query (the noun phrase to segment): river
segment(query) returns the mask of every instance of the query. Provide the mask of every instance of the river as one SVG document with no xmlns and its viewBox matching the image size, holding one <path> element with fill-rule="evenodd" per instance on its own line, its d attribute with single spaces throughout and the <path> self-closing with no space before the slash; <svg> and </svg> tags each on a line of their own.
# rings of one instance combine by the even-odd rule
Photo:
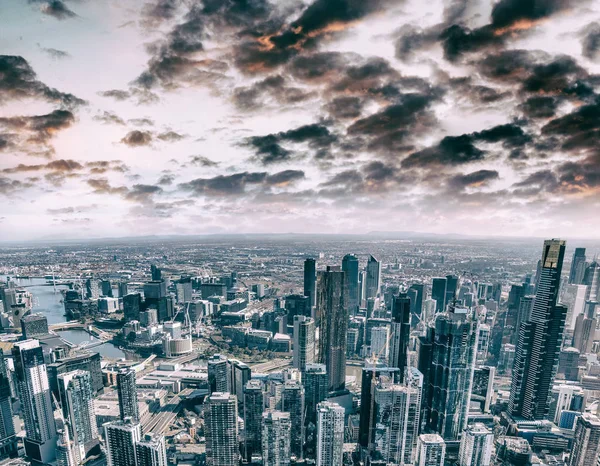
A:
<svg viewBox="0 0 600 466">
<path fill-rule="evenodd" d="M 42 278 L 31 278 L 29 279 L 13 279 L 18 287 L 23 287 L 31 293 L 33 297 L 33 313 L 40 313 L 46 317 L 49 325 L 65 322 L 67 320 L 64 314 L 63 294 L 59 291 L 69 289 L 64 285 L 58 285 L 55 292 L 53 287 L 46 284 L 46 280 Z M 70 342 L 77 345 L 87 341 L 98 341 L 98 339 L 83 330 L 75 329 L 57 332 L 61 337 Z M 95 352 L 99 352 L 101 356 L 111 359 L 125 358 L 126 354 L 111 343 L 106 343 L 91 349 Z M 6 280 L 6 276 L 1 276 L 0 280 Z"/>
</svg>

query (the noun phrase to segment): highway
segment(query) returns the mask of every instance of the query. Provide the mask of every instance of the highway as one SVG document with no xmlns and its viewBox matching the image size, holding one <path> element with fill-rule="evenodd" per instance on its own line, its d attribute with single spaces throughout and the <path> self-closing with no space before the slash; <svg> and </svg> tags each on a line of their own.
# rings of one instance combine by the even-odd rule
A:
<svg viewBox="0 0 600 466">
<path fill-rule="evenodd" d="M 278 369 L 282 369 L 291 366 L 293 360 L 289 359 L 277 359 L 263 363 L 256 364 L 251 366 L 252 372 L 261 373 L 267 373 Z"/>
<path fill-rule="evenodd" d="M 143 427 L 143 433 L 151 433 L 164 434 L 168 428 L 174 421 L 181 408 L 181 398 L 193 393 L 193 389 L 185 389 L 171 399 L 166 405 L 162 407 L 160 412 L 156 414 L 146 421 L 142 421 Z"/>
</svg>

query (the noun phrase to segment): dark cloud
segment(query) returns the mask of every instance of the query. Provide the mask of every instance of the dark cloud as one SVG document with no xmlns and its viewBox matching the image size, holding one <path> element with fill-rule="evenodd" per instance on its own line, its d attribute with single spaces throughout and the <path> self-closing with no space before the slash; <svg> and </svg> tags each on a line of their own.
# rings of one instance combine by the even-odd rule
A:
<svg viewBox="0 0 600 466">
<path fill-rule="evenodd" d="M 586 57 L 592 60 L 596 60 L 600 58 L 600 24 L 597 22 L 593 22 L 588 25 L 583 29 L 581 33 L 582 37 L 582 54 Z"/>
<path fill-rule="evenodd" d="M 179 141 L 185 138 L 185 136 L 173 131 L 167 131 L 162 133 L 161 133 L 156 136 L 159 139 L 163 141 L 170 142 L 174 142 Z"/>
<path fill-rule="evenodd" d="M 272 187 L 281 187 L 289 185 L 304 178 L 304 172 L 297 170 L 287 170 L 270 175 L 265 172 L 243 172 L 230 175 L 221 175 L 211 178 L 199 178 L 186 183 L 179 184 L 179 188 L 184 191 L 188 191 L 198 195 L 212 196 L 231 195 L 240 195 L 245 193 L 248 189 L 257 188 L 268 189 Z"/>
<path fill-rule="evenodd" d="M 441 41 L 445 58 L 450 61 L 454 61 L 461 57 L 463 54 L 477 51 L 484 47 L 499 45 L 503 40 L 502 36 L 497 35 L 492 27 L 484 27 L 473 30 L 463 26 L 457 25 L 453 25 L 442 31 L 439 37 Z"/>
<path fill-rule="evenodd" d="M 155 28 L 163 22 L 174 19 L 179 9 L 181 2 L 180 0 L 157 0 L 145 4 L 142 9 L 142 24 L 146 27 L 151 28 Z"/>
<path fill-rule="evenodd" d="M 506 147 L 522 146 L 532 141 L 531 136 L 525 133 L 520 126 L 511 123 L 509 124 L 499 125 L 489 129 L 478 132 L 472 134 L 473 139 L 475 140 L 492 143 L 503 142 Z"/>
<path fill-rule="evenodd" d="M 204 156 L 197 155 L 195 156 L 191 156 L 190 159 L 190 164 L 195 165 L 203 167 L 216 167 L 220 165 L 220 163 L 212 160 Z"/>
<path fill-rule="evenodd" d="M 320 195 L 336 198 L 346 197 L 350 194 L 368 194 L 389 192 L 398 189 L 407 179 L 398 167 L 379 161 L 372 161 L 364 164 L 358 169 L 351 169 L 340 172 L 321 184 Z"/>
<path fill-rule="evenodd" d="M 110 183 L 107 178 L 91 178 L 86 181 L 87 183 L 92 189 L 94 194 L 112 194 L 125 195 L 129 190 L 124 186 L 117 187 L 113 187 Z"/>
<path fill-rule="evenodd" d="M 14 56 L 0 55 L 0 103 L 13 99 L 32 98 L 39 98 L 51 102 L 60 104 L 68 108 L 84 105 L 85 101 L 69 93 L 63 93 L 53 88 L 49 87 L 37 79 L 36 74 L 26 60 L 20 56 Z"/>
<path fill-rule="evenodd" d="M 129 167 L 121 161 L 117 160 L 113 160 L 109 161 L 93 161 L 85 163 L 85 167 L 89 169 L 89 174 L 102 174 L 111 171 L 116 172 L 125 173 L 129 171 Z"/>
<path fill-rule="evenodd" d="M 115 89 L 111 90 L 99 92 L 99 95 L 106 97 L 112 98 L 118 101 L 122 101 L 126 100 L 131 97 L 131 93 L 127 91 Z"/>
<path fill-rule="evenodd" d="M 472 173 L 455 175 L 448 180 L 448 186 L 453 190 L 457 190 L 461 191 L 467 188 L 474 188 L 488 185 L 492 181 L 499 179 L 499 173 L 495 170 L 480 170 Z"/>
<path fill-rule="evenodd" d="M 456 136 L 458 137 L 447 136 L 442 139 L 438 145 L 414 153 L 410 155 L 402 161 L 402 168 L 420 168 L 433 167 L 456 166 L 484 159 L 484 152 L 476 147 L 473 142 L 473 138 L 469 135 Z"/>
<path fill-rule="evenodd" d="M 134 125 L 139 126 L 154 126 L 154 122 L 152 119 L 146 118 L 136 118 L 134 119 L 129 119 L 128 122 Z"/>
<path fill-rule="evenodd" d="M 344 69 L 348 66 L 352 59 L 358 59 L 357 54 L 347 54 L 339 52 L 318 52 L 300 56 L 291 61 L 287 69 L 296 79 L 309 82 L 330 80 L 335 76 L 339 76 Z"/>
<path fill-rule="evenodd" d="M 233 95 L 233 102 L 240 110 L 252 110 L 267 105 L 272 102 L 284 105 L 293 105 L 304 101 L 314 96 L 313 92 L 304 90 L 289 84 L 287 79 L 280 75 L 274 75 L 257 82 L 250 86 L 235 88 Z"/>
<path fill-rule="evenodd" d="M 105 111 L 93 117 L 94 120 L 101 122 L 105 124 L 112 124 L 125 125 L 125 121 L 120 117 L 114 113 L 109 111 Z"/>
<path fill-rule="evenodd" d="M 485 85 L 473 83 L 473 77 L 461 77 L 459 78 L 448 78 L 443 84 L 447 85 L 449 91 L 452 91 L 457 99 L 462 101 L 467 100 L 474 104 L 490 104 L 498 102 L 510 97 L 512 93 L 505 90 L 501 90 Z"/>
<path fill-rule="evenodd" d="M 577 5 L 581 0 L 502 0 L 494 5 L 491 15 L 492 24 L 496 29 L 509 28 L 515 26 L 520 29 L 527 29 L 531 27 L 531 23 L 550 16 L 558 12 L 566 10 Z"/>
<path fill-rule="evenodd" d="M 524 102 L 520 104 L 518 108 L 523 112 L 526 117 L 531 118 L 550 118 L 554 116 L 558 107 L 558 103 L 555 98 L 547 96 L 535 96 L 529 98 Z"/>
<path fill-rule="evenodd" d="M 40 11 L 45 14 L 53 17 L 59 20 L 64 20 L 78 16 L 74 12 L 67 7 L 65 3 L 59 0 L 49 0 L 51 1 L 46 1 L 40 6 Z"/>
<path fill-rule="evenodd" d="M 63 59 L 70 58 L 71 56 L 68 52 L 61 50 L 53 48 L 43 48 L 42 46 L 41 50 L 51 57 L 51 58 L 59 60 L 59 59 Z"/>
<path fill-rule="evenodd" d="M 154 195 L 160 194 L 164 191 L 160 186 L 152 185 L 140 184 L 136 184 L 126 193 L 124 194 L 124 198 L 127 200 L 143 203 L 150 202 Z"/>
<path fill-rule="evenodd" d="M 165 174 L 160 177 L 160 178 L 157 183 L 159 185 L 163 186 L 167 186 L 171 185 L 174 181 L 175 180 L 175 176 L 171 174 Z"/>
<path fill-rule="evenodd" d="M 33 186 L 31 183 L 24 182 L 6 177 L 0 177 L 0 194 L 4 195 L 9 196 L 19 191 L 29 188 Z"/>
<path fill-rule="evenodd" d="M 337 119 L 352 119 L 357 118 L 362 114 L 364 103 L 359 97 L 336 97 L 329 102 L 325 106 L 326 111 L 333 117 Z"/>
<path fill-rule="evenodd" d="M 146 146 L 151 144 L 153 139 L 151 132 L 137 130 L 133 130 L 126 134 L 121 140 L 122 143 L 127 145 L 131 147 L 135 147 Z"/>
</svg>

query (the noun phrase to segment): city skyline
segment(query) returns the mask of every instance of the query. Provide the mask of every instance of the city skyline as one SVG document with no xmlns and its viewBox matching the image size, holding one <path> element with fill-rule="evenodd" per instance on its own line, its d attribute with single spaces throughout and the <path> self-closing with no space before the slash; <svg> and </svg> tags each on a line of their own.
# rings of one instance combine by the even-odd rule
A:
<svg viewBox="0 0 600 466">
<path fill-rule="evenodd" d="M 4 207 L 0 219 L 0 241 L 237 233 L 367 233 L 371 231 L 407 231 L 480 235 L 598 238 L 600 180 L 598 74 L 600 70 L 600 5 L 591 1 L 546 0 L 514 2 L 385 0 L 225 1 L 190 2 L 171 0 L 85 2 L 33 0 L 7 3 L 0 8 L 5 56 L 0 54 L 0 193 Z"/>
</svg>

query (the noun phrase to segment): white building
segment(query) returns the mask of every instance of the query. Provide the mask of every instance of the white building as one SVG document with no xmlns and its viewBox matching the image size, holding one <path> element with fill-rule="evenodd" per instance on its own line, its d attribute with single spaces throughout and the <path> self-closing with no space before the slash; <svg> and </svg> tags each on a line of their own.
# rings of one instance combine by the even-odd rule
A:
<svg viewBox="0 0 600 466">
<path fill-rule="evenodd" d="M 377 357 L 377 360 L 383 363 L 387 363 L 389 356 L 389 349 L 390 331 L 389 327 L 385 326 L 375 327 L 371 329 L 371 354 L 375 357 Z"/>
<path fill-rule="evenodd" d="M 278 411 L 270 411 L 262 414 L 262 446 L 263 466 L 286 466 L 290 464 L 291 450 L 291 424 L 290 413 Z"/>
<path fill-rule="evenodd" d="M 478 423 L 469 426 L 464 430 L 462 435 L 459 453 L 459 466 L 489 466 L 491 461 L 493 443 L 494 439 L 493 433 L 482 424 Z"/>
<path fill-rule="evenodd" d="M 328 402 L 322 402 L 317 405 L 317 453 L 316 466 L 342 466 L 343 462 L 344 426 L 344 408 L 336 403 Z"/>
<path fill-rule="evenodd" d="M 416 466 L 444 466 L 446 447 L 444 440 L 437 434 L 421 434 L 419 437 L 417 452 L 417 459 Z"/>
</svg>

